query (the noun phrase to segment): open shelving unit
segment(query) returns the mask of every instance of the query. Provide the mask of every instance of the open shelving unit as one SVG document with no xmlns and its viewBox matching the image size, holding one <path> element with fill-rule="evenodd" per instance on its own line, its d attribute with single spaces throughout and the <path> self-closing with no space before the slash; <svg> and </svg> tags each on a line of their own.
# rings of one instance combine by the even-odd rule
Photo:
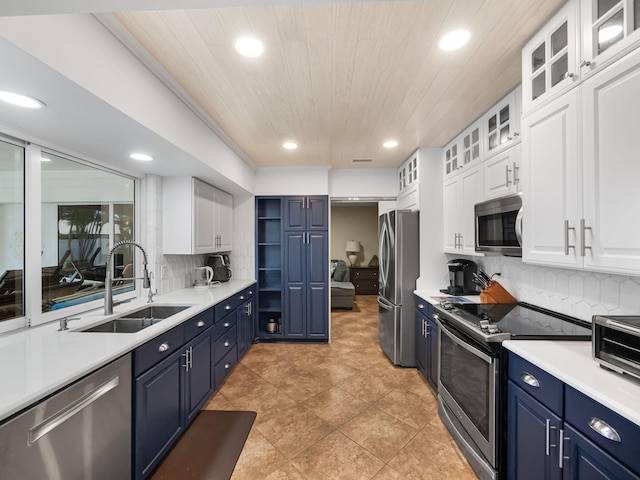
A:
<svg viewBox="0 0 640 480">
<path fill-rule="evenodd" d="M 257 297 L 258 312 L 256 330 L 256 339 L 282 338 L 283 326 L 282 322 L 283 314 L 283 290 L 282 285 L 283 271 L 282 224 L 283 218 L 282 199 L 273 197 L 256 197 L 256 260 L 256 277 L 258 281 Z M 275 321 L 275 331 L 271 332 L 268 328 L 269 323 Z"/>
</svg>

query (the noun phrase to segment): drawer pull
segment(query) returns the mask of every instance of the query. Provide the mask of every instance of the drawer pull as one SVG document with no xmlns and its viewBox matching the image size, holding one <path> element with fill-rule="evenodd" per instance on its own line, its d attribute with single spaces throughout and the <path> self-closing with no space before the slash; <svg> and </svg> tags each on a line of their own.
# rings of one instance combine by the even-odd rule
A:
<svg viewBox="0 0 640 480">
<path fill-rule="evenodd" d="M 231 306 L 230 305 L 226 305 L 225 308 L 225 310 L 230 310 L 231 308 Z"/>
<path fill-rule="evenodd" d="M 197 322 L 197 327 L 201 328 L 201 327 L 205 326 L 205 322 L 201 320 Z"/>
<path fill-rule="evenodd" d="M 540 387 L 540 384 L 536 377 L 531 374 L 527 372 L 523 372 L 523 373 L 520 378 L 525 383 L 533 387 L 538 388 Z"/>
<path fill-rule="evenodd" d="M 169 350 L 170 346 L 171 345 L 167 342 L 165 342 L 160 345 L 158 349 L 159 352 L 164 352 L 168 350 Z"/>
<path fill-rule="evenodd" d="M 225 329 L 226 328 L 230 327 L 230 323 L 229 322 L 225 322 L 224 325 Z"/>
<path fill-rule="evenodd" d="M 589 427 L 597 433 L 606 438 L 615 442 L 621 442 L 621 438 L 615 429 L 614 429 L 608 424 L 602 420 L 595 417 L 592 417 L 588 423 Z"/>
<path fill-rule="evenodd" d="M 230 344 L 228 340 L 224 342 L 224 346 L 227 347 L 230 345 Z"/>
</svg>

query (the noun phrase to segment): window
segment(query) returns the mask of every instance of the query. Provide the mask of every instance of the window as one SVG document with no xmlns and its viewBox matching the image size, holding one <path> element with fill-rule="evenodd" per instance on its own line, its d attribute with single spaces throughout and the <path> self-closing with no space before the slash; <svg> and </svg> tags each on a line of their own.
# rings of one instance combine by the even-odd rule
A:
<svg viewBox="0 0 640 480">
<path fill-rule="evenodd" d="M 24 290 L 24 247 L 25 243 L 24 234 L 24 160 L 25 156 L 24 147 L 0 140 L 0 321 L 4 321 L 24 317 L 25 313 Z"/>
<path fill-rule="evenodd" d="M 48 312 L 102 298 L 109 250 L 115 242 L 134 239 L 134 180 L 50 153 L 43 153 L 41 166 L 42 204 L 42 226 L 41 230 L 42 246 L 41 266 L 42 270 L 42 312 Z M 133 282 L 122 277 L 134 278 L 134 253 L 131 248 L 123 248 L 114 253 L 114 270 L 111 274 L 116 281 L 113 294 L 134 289 Z"/>
</svg>

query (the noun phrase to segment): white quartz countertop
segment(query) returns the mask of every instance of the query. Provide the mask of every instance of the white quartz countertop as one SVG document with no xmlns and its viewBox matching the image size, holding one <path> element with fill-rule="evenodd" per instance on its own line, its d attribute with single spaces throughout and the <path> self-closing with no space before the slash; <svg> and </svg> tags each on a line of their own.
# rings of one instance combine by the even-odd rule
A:
<svg viewBox="0 0 640 480">
<path fill-rule="evenodd" d="M 611 409 L 636 424 L 640 426 L 640 383 L 620 374 L 603 369 L 593 360 L 591 352 L 591 342 L 524 340 L 510 340 L 503 342 L 503 346 L 564 382 Z"/>
<path fill-rule="evenodd" d="M 219 286 L 202 289 L 187 288 L 156 297 L 154 304 L 170 304 L 191 305 L 188 309 L 135 333 L 102 333 L 77 331 L 144 306 L 147 298 L 142 298 L 115 306 L 113 315 L 105 316 L 102 309 L 79 315 L 80 319 L 69 322 L 69 330 L 60 332 L 58 321 L 0 336 L 0 421 L 121 356 L 201 312 L 255 283 L 255 280 L 232 280 Z"/>
<path fill-rule="evenodd" d="M 435 305 L 438 305 L 442 300 L 440 299 L 444 298 L 451 299 L 451 301 L 457 301 L 453 299 L 464 298 L 467 302 L 472 303 L 480 303 L 480 295 L 475 295 L 453 296 L 434 290 L 433 291 L 427 290 L 415 290 L 414 294 L 421 298 L 425 301 Z"/>
</svg>

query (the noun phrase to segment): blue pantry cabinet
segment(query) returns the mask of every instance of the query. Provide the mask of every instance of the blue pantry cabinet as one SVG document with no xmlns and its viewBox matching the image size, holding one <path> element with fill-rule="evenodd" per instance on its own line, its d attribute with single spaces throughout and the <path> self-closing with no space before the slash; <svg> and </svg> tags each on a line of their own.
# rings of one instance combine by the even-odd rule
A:
<svg viewBox="0 0 640 480">
<path fill-rule="evenodd" d="M 638 455 L 638 442 L 640 438 L 640 426 L 634 424 L 592 399 L 572 388 L 538 367 L 510 352 L 509 355 L 507 405 L 507 478 L 515 480 L 539 479 L 614 480 L 640 480 L 640 459 Z"/>
<path fill-rule="evenodd" d="M 258 280 L 257 299 L 256 338 L 270 340 L 274 339 L 323 341 L 328 339 L 329 299 L 328 218 L 328 196 L 285 196 L 281 197 L 256 197 L 256 276 Z"/>
</svg>

